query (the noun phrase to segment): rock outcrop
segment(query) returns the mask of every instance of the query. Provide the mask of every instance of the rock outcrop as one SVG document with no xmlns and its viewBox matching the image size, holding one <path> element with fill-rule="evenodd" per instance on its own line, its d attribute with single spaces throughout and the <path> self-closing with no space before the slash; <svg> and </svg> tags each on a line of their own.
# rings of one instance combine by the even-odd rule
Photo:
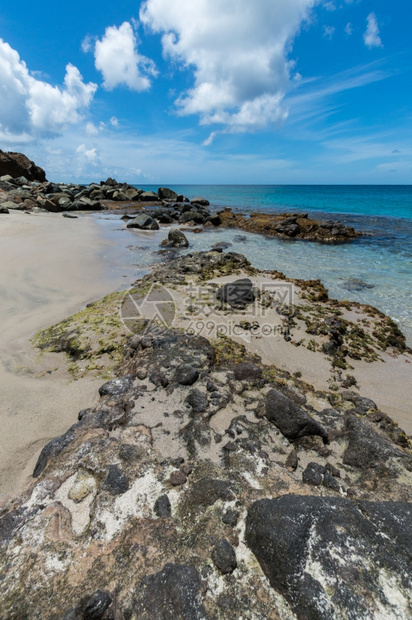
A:
<svg viewBox="0 0 412 620">
<path fill-rule="evenodd" d="M 395 620 L 411 617 L 412 459 L 408 437 L 395 434 L 396 425 L 371 401 L 346 390 L 331 400 L 331 393 L 317 391 L 286 371 L 266 364 L 243 346 L 227 338 L 212 340 L 145 320 L 124 345 L 116 377 L 100 387 L 98 404 L 80 412 L 78 422 L 43 448 L 34 471 L 35 478 L 20 495 L 0 508 L 0 619 L 31 618 L 77 620 L 88 618 L 121 620 L 269 618 L 283 620 L 386 617 Z M 153 283 L 177 289 L 183 282 L 202 283 L 220 275 L 252 278 L 254 271 L 243 256 L 233 253 L 210 252 L 190 255 L 159 265 L 154 273 L 135 284 L 146 292 Z M 58 329 L 53 327 L 54 346 L 59 350 Z"/>
<path fill-rule="evenodd" d="M 22 153 L 10 152 L 4 152 L 0 150 L 0 178 L 7 175 L 13 178 L 23 177 L 29 181 L 34 181 L 42 183 L 46 181 L 46 176 L 45 171 Z"/>
</svg>

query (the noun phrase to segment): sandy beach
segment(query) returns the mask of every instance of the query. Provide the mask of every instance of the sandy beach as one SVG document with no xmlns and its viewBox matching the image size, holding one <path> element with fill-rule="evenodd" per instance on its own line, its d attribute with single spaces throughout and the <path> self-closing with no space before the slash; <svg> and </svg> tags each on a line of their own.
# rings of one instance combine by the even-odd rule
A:
<svg viewBox="0 0 412 620">
<path fill-rule="evenodd" d="M 0 494 L 16 493 L 31 474 L 39 452 L 46 442 L 64 432 L 76 421 L 79 410 L 97 401 L 99 381 L 89 377 L 73 382 L 65 371 L 42 375 L 42 366 L 29 340 L 39 329 L 52 325 L 77 311 L 89 302 L 111 292 L 121 285 L 121 276 L 115 277 L 107 272 L 101 254 L 108 246 L 91 216 L 74 219 L 67 219 L 58 214 L 31 214 L 13 212 L 2 217 L 0 229 L 0 259 L 3 266 L 0 277 L 1 318 L 0 347 L 0 381 L 2 396 L 0 406 L 1 433 L 0 438 Z"/>
<path fill-rule="evenodd" d="M 30 338 L 39 330 L 55 324 L 82 309 L 89 302 L 100 298 L 125 284 L 120 269 L 110 272 L 104 254 L 111 251 L 115 242 L 104 238 L 91 215 L 75 219 L 66 219 L 57 214 L 29 214 L 13 212 L 3 219 L 0 231 L 0 257 L 7 268 L 2 271 L 0 282 L 2 332 L 0 337 L 2 401 L 0 407 L 2 430 L 0 441 L 0 495 L 14 494 L 29 480 L 40 451 L 49 440 L 64 433 L 76 420 L 79 411 L 96 403 L 102 380 L 87 373 L 74 381 L 68 370 L 64 354 L 48 354 L 40 356 L 30 343 Z M 411 358 L 409 354 L 392 357 L 385 353 L 382 357 L 383 361 L 370 364 L 364 361 L 354 361 L 354 372 L 358 380 L 358 390 L 361 395 L 372 399 L 408 433 L 412 434 L 412 421 L 408 405 L 412 399 Z M 301 373 L 302 378 L 319 390 L 329 390 L 331 375 L 330 364 L 322 353 L 310 351 L 304 347 L 296 348 L 282 338 L 255 337 L 248 332 L 230 336 L 262 359 L 263 363 L 272 364 L 291 373 Z M 186 300 L 175 290 L 173 296 L 179 314 Z M 265 318 L 274 325 L 281 323 L 279 315 L 273 311 Z M 187 328 L 187 319 L 182 321 L 176 316 L 175 327 Z M 220 285 L 232 278 L 223 277 L 213 282 Z M 257 287 L 262 285 L 260 276 L 252 279 Z M 218 321 L 225 323 L 229 318 L 221 316 Z M 241 315 L 229 319 L 243 319 Z M 121 263 L 128 259 L 122 256 Z"/>
</svg>

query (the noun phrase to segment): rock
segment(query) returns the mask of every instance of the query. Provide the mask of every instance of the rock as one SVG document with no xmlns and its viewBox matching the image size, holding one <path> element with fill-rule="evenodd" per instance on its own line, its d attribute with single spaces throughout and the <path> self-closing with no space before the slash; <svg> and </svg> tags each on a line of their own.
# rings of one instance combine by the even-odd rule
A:
<svg viewBox="0 0 412 620">
<path fill-rule="evenodd" d="M 385 439 L 373 430 L 367 426 L 357 417 L 349 415 L 346 420 L 345 426 L 348 439 L 348 446 L 344 454 L 343 459 L 344 464 L 363 469 L 369 469 L 386 462 L 390 457 L 399 458 L 407 458 L 407 454 L 399 448 L 393 445 L 389 440 Z"/>
<path fill-rule="evenodd" d="M 0 214 L 8 214 L 9 212 L 8 208 L 2 204 L 0 206 Z"/>
<path fill-rule="evenodd" d="M 209 402 L 206 394 L 205 394 L 199 390 L 195 389 L 190 392 L 185 401 L 192 409 L 192 413 L 201 413 L 207 409 Z"/>
<path fill-rule="evenodd" d="M 33 478 L 38 477 L 42 473 L 51 457 L 56 457 L 75 440 L 74 428 L 78 425 L 75 425 L 60 437 L 53 439 L 44 446 L 39 456 L 33 472 Z"/>
<path fill-rule="evenodd" d="M 3 175 L 0 177 L 0 181 L 6 183 L 13 183 L 13 178 L 12 176 L 7 174 L 8 175 Z"/>
<path fill-rule="evenodd" d="M 178 196 L 177 193 L 172 190 L 168 188 L 165 188 L 161 187 L 159 188 L 158 189 L 158 195 L 159 199 L 170 200 L 177 201 Z"/>
<path fill-rule="evenodd" d="M 5 208 L 7 210 L 2 212 L 9 212 L 9 210 L 21 210 L 23 209 L 23 205 L 20 203 L 16 203 L 12 201 L 8 200 L 1 204 L 1 206 L 4 210 Z"/>
<path fill-rule="evenodd" d="M 243 362 L 236 365 L 234 369 L 234 376 L 237 381 L 241 381 L 245 380 L 253 383 L 257 383 L 261 380 L 263 376 L 261 368 L 252 363 L 248 362 Z"/>
<path fill-rule="evenodd" d="M 169 231 L 168 236 L 167 242 L 162 242 L 162 245 L 166 245 L 168 247 L 189 247 L 189 243 L 186 237 L 183 232 L 178 229 L 174 228 Z"/>
<path fill-rule="evenodd" d="M 154 511 L 156 515 L 162 518 L 169 518 L 171 515 L 171 504 L 168 497 L 165 493 L 157 499 L 154 506 Z"/>
<path fill-rule="evenodd" d="M 234 528 L 237 524 L 239 517 L 240 516 L 238 511 L 228 509 L 222 518 L 222 522 Z"/>
<path fill-rule="evenodd" d="M 108 382 L 104 384 L 99 388 L 99 393 L 101 397 L 107 395 L 112 396 L 121 394 L 127 392 L 130 388 L 133 382 L 133 377 L 129 376 L 126 376 L 120 379 L 115 379 Z"/>
<path fill-rule="evenodd" d="M 209 222 L 215 226 L 220 226 L 221 222 L 221 219 L 219 215 L 217 214 L 212 214 L 206 218 L 206 222 Z"/>
<path fill-rule="evenodd" d="M 62 216 L 66 218 L 73 219 L 78 219 L 78 216 L 75 215 L 71 213 L 62 213 Z"/>
<path fill-rule="evenodd" d="M 193 367 L 189 364 L 181 364 L 176 370 L 174 380 L 181 385 L 186 386 L 190 386 L 194 384 L 198 379 L 200 374 L 198 369 Z"/>
<path fill-rule="evenodd" d="M 287 458 L 285 463 L 286 467 L 292 471 L 296 470 L 298 466 L 298 456 L 297 452 L 295 448 L 293 448 L 289 454 Z"/>
<path fill-rule="evenodd" d="M 109 592 L 105 591 L 97 590 L 90 599 L 87 604 L 83 613 L 84 620 L 99 620 L 103 618 L 105 613 L 110 606 L 112 602 L 112 598 Z"/>
<path fill-rule="evenodd" d="M 134 189 L 136 188 L 128 188 L 124 193 L 126 197 L 126 199 L 131 201 L 135 201 L 139 200 L 140 196 L 143 193 L 139 190 Z"/>
<path fill-rule="evenodd" d="M 15 532 L 19 527 L 22 523 L 24 519 L 24 514 L 22 509 L 17 509 L 9 512 L 0 518 L 0 545 L 9 541 L 13 536 Z"/>
<path fill-rule="evenodd" d="M 324 443 L 328 443 L 328 435 L 326 430 L 306 412 L 285 395 L 277 390 L 273 389 L 267 394 L 265 402 L 266 410 L 265 414 L 266 418 L 275 424 L 286 438 L 292 441 L 307 435 L 318 435 L 323 438 Z"/>
<path fill-rule="evenodd" d="M 139 215 L 127 224 L 127 228 L 137 228 L 145 230 L 158 230 L 159 226 L 155 219 L 147 215 L 143 214 L 139 214 Z"/>
<path fill-rule="evenodd" d="M 145 579 L 136 593 L 135 602 L 133 606 L 133 616 L 142 620 L 208 620 L 208 615 L 200 599 L 201 582 L 197 570 L 193 567 L 168 563 L 160 572 L 149 576 Z"/>
<path fill-rule="evenodd" d="M 169 479 L 170 483 L 174 486 L 180 486 L 186 483 L 187 479 L 186 475 L 182 474 L 184 473 L 180 471 L 173 471 Z"/>
<path fill-rule="evenodd" d="M 44 170 L 38 166 L 32 161 L 27 158 L 24 154 L 13 152 L 4 152 L 0 150 L 0 176 L 9 175 L 14 178 L 22 176 L 31 181 L 45 182 L 46 178 Z"/>
<path fill-rule="evenodd" d="M 253 291 L 253 284 L 249 278 L 243 278 L 224 285 L 218 289 L 216 296 L 218 300 L 227 303 L 232 307 L 236 309 L 244 309 L 249 305 L 254 302 L 255 298 Z"/>
<path fill-rule="evenodd" d="M 220 539 L 213 549 L 211 556 L 214 563 L 216 567 L 222 574 L 229 574 L 233 572 L 237 567 L 237 563 L 235 551 L 229 542 L 225 539 Z"/>
<path fill-rule="evenodd" d="M 159 197 L 156 193 L 152 191 L 147 191 L 149 192 L 144 192 L 140 194 L 139 199 L 140 201 L 145 202 L 152 202 L 159 201 Z"/>
<path fill-rule="evenodd" d="M 318 486 L 322 484 L 326 470 L 323 466 L 315 462 L 310 462 L 302 474 L 302 478 L 303 482 L 311 485 Z"/>
<path fill-rule="evenodd" d="M 210 203 L 207 199 L 200 197 L 196 197 L 191 200 L 192 205 L 193 204 L 196 205 L 205 206 L 209 206 L 210 204 Z"/>
<path fill-rule="evenodd" d="M 355 502 L 341 498 L 334 498 L 288 495 L 275 499 L 265 499 L 255 502 L 248 511 L 246 526 L 246 540 L 274 589 L 286 598 L 298 618 L 328 619 L 339 618 L 367 619 L 378 616 L 404 618 L 407 605 L 412 603 L 412 580 L 410 546 L 412 531 L 412 505 L 400 502 Z"/>
<path fill-rule="evenodd" d="M 122 471 L 119 466 L 115 465 L 109 465 L 108 469 L 108 473 L 103 484 L 102 488 L 108 492 L 112 495 L 120 495 L 128 491 L 129 487 L 129 481 Z"/>
</svg>

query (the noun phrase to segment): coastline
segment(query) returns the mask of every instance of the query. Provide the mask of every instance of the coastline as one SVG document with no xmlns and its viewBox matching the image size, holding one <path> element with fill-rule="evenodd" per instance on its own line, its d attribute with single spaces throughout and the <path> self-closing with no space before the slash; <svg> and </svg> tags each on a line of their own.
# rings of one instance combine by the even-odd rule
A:
<svg viewBox="0 0 412 620">
<path fill-rule="evenodd" d="M 192 239 L 200 237 L 194 227 L 152 226 L 155 218 L 141 212 L 134 232 L 107 212 L 106 232 L 88 217 L 63 218 L 58 214 L 12 214 L 4 229 L 4 253 L 13 268 L 3 275 L 2 294 L 7 301 L 1 345 L 5 360 L 0 379 L 7 385 L 8 409 L 3 441 L 9 451 L 6 475 L 15 486 L 9 495 L 0 496 L 0 601 L 9 616 L 81 619 L 97 608 L 102 619 L 155 618 L 179 615 L 182 605 L 189 605 L 191 617 L 213 618 L 216 608 L 223 609 L 225 620 L 235 620 L 252 607 L 255 616 L 295 620 L 308 610 L 324 618 L 324 603 L 345 617 L 348 599 L 359 618 L 365 609 L 398 619 L 412 603 L 410 586 L 405 582 L 411 514 L 412 458 L 408 407 L 412 394 L 411 370 L 412 354 L 395 323 L 377 309 L 357 302 L 330 300 L 321 280 L 287 279 L 280 271 L 258 270 L 241 254 L 220 247 L 194 252 L 181 229 Z M 113 247 L 119 258 L 118 242 L 125 246 L 128 251 L 147 254 L 145 265 L 132 265 L 139 277 L 127 292 L 111 292 L 125 283 L 118 268 L 108 277 L 104 264 Z M 321 597 L 304 583 L 300 566 L 314 561 Z M 356 581 L 341 582 L 342 570 L 361 576 Z M 298 568 L 282 549 L 297 548 Z M 331 579 L 340 581 L 336 592 L 327 585 Z M 141 215 L 149 230 L 140 229 Z"/>
</svg>

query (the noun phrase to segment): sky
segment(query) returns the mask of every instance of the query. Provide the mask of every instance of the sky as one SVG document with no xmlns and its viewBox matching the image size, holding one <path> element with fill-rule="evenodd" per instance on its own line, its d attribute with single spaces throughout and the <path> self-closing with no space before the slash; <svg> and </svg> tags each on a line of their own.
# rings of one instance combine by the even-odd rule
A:
<svg viewBox="0 0 412 620">
<path fill-rule="evenodd" d="M 21 1 L 17 4 L 3 2 L 0 6 L 0 150 L 23 152 L 46 170 L 47 177 L 53 181 L 90 182 L 110 177 L 136 184 L 412 184 L 412 0 L 198 0 L 102 1 L 98 4 L 76 0 L 61 4 L 51 0 Z"/>
</svg>

